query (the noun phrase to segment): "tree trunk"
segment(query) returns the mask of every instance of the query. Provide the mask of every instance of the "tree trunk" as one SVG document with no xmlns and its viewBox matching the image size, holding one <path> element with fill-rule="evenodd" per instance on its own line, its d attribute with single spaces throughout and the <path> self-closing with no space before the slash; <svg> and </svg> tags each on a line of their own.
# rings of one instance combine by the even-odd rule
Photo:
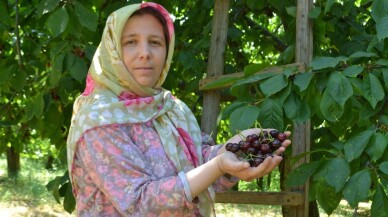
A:
<svg viewBox="0 0 388 217">
<path fill-rule="evenodd" d="M 20 153 L 16 151 L 16 149 L 12 146 L 8 148 L 6 152 L 7 154 L 7 166 L 8 176 L 11 177 L 17 177 L 19 173 L 21 167 L 20 166 Z"/>
<path fill-rule="evenodd" d="M 226 47 L 226 43 L 228 27 L 228 14 L 230 2 L 229 0 L 216 0 L 214 4 L 214 15 L 212 23 L 211 44 L 209 54 L 209 60 L 207 70 L 207 76 L 211 77 L 218 75 L 222 75 L 224 71 L 224 56 Z M 203 109 L 201 117 L 201 130 L 206 133 L 211 134 L 214 140 L 217 138 L 218 129 L 217 128 L 217 118 L 220 112 L 220 92 L 216 90 L 214 91 L 208 91 L 204 92 L 203 99 Z"/>
</svg>

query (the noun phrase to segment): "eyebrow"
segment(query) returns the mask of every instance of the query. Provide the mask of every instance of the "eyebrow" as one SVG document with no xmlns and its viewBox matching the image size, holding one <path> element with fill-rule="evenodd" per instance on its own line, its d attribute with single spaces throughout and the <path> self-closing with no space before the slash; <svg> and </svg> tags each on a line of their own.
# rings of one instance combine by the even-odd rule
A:
<svg viewBox="0 0 388 217">
<path fill-rule="evenodd" d="M 121 40 L 128 38 L 135 37 L 139 35 L 136 33 L 130 33 L 132 34 L 128 34 L 121 37 Z M 162 40 L 164 39 L 164 36 L 162 36 L 153 34 L 149 36 L 152 37 L 150 38 L 154 37 L 158 38 Z"/>
</svg>

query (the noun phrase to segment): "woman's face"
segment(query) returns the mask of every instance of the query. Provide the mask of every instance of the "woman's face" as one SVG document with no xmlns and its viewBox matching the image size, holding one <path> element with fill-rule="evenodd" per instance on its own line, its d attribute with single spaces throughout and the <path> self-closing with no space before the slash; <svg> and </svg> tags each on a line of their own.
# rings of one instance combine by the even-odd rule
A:
<svg viewBox="0 0 388 217">
<path fill-rule="evenodd" d="M 136 15 L 127 20 L 121 36 L 121 45 L 124 64 L 129 72 L 139 85 L 150 87 L 154 87 L 164 67 L 166 58 L 166 43 L 162 25 L 154 16 L 147 14 L 142 15 Z"/>
</svg>

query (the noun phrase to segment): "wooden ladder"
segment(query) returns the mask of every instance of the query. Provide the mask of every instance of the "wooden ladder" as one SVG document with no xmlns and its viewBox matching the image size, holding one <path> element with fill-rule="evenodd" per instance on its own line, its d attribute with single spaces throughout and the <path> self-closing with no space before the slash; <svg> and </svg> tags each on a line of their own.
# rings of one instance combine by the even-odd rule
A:
<svg viewBox="0 0 388 217">
<path fill-rule="evenodd" d="M 283 216 L 288 217 L 307 217 L 309 212 L 309 203 L 308 198 L 309 182 L 303 185 L 287 189 L 280 192 L 252 192 L 230 191 L 216 194 L 215 203 L 222 203 L 251 204 L 274 205 L 282 205 Z M 229 0 L 215 0 L 214 11 L 214 15 L 212 23 L 212 29 L 211 44 L 209 54 L 209 59 L 206 78 L 200 81 L 199 89 L 203 90 L 206 84 L 227 77 L 243 77 L 242 72 L 225 75 L 223 74 L 224 66 L 224 56 L 226 44 L 228 21 Z M 313 45 L 312 24 L 308 17 L 309 12 L 313 6 L 313 0 L 297 0 L 297 7 L 296 30 L 296 48 L 295 59 L 296 63 L 287 65 L 267 68 L 256 73 L 270 72 L 268 71 L 281 73 L 286 67 L 297 67 L 299 72 L 306 72 L 306 66 L 311 63 L 313 52 Z M 221 98 L 219 89 L 229 87 L 227 85 L 217 88 L 204 90 L 203 97 L 203 112 L 201 118 L 201 127 L 204 132 L 215 135 L 217 134 L 216 120 L 220 112 L 220 108 Z M 294 130 L 292 133 L 292 156 L 296 156 L 303 153 L 310 151 L 310 121 L 300 124 L 294 124 Z M 291 169 L 295 168 L 301 164 L 309 162 L 308 155 L 298 161 Z M 286 160 L 286 166 L 291 163 Z"/>
</svg>

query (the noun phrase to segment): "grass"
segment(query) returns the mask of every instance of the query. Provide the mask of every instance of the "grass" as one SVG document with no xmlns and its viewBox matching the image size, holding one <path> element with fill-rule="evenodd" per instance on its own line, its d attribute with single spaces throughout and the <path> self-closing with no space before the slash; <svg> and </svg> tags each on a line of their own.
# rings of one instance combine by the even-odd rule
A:
<svg viewBox="0 0 388 217">
<path fill-rule="evenodd" d="M 49 171 L 44 169 L 44 164 L 36 160 L 21 160 L 21 164 L 22 170 L 18 179 L 7 178 L 6 165 L 6 161 L 4 155 L 0 155 L 0 212 L 2 217 L 22 217 L 26 216 L 33 217 L 73 217 L 76 215 L 70 215 L 63 209 L 61 205 L 57 203 L 51 194 L 45 187 L 46 183 L 54 178 L 54 177 L 63 173 L 61 170 Z M 257 216 L 266 217 L 282 217 L 281 206 L 271 205 L 236 204 L 218 203 L 214 205 L 218 217 L 236 217 L 240 216 L 249 217 Z M 330 217 L 344 217 L 353 216 L 353 209 L 343 200 L 340 205 Z M 357 213 L 357 217 L 366 217 L 370 216 L 370 203 L 361 203 Z M 248 191 L 256 188 L 256 182 L 250 183 L 240 183 L 240 190 Z M 329 216 L 320 208 L 320 216 L 323 217 Z M 278 175 L 274 174 L 274 179 Z M 275 181 L 271 186 L 276 183 Z"/>
</svg>

